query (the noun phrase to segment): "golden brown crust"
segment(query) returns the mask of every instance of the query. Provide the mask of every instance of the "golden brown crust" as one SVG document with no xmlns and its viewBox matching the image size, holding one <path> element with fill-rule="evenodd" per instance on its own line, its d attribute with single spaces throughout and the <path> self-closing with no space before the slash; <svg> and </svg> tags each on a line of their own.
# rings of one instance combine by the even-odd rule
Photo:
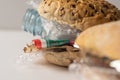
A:
<svg viewBox="0 0 120 80">
<path fill-rule="evenodd" d="M 74 28 L 81 29 L 79 30 L 84 30 L 91 26 L 107 22 L 118 20 L 120 19 L 120 12 L 116 7 L 104 0 L 43 0 L 40 4 L 38 11 L 40 15 L 50 20 L 56 21 L 64 24 L 67 24 Z"/>
<path fill-rule="evenodd" d="M 111 59 L 118 59 L 119 61 L 120 57 L 120 34 L 119 36 L 120 32 L 120 21 L 116 21 L 116 22 L 107 23 L 102 25 L 95 26 L 84 31 L 78 36 L 75 42 L 80 46 L 81 50 L 85 51 L 86 52 L 93 53 L 91 54 L 97 55 L 102 57 L 104 57 L 102 56 L 107 57 Z"/>
<path fill-rule="evenodd" d="M 55 64 L 61 66 L 69 66 L 69 63 L 70 65 L 73 61 L 74 60 L 80 58 L 80 56 L 79 49 L 76 49 L 70 46 L 63 46 L 61 47 L 54 47 L 47 49 L 49 48 L 46 49 L 44 53 L 45 53 L 45 59 L 50 63 Z"/>
</svg>

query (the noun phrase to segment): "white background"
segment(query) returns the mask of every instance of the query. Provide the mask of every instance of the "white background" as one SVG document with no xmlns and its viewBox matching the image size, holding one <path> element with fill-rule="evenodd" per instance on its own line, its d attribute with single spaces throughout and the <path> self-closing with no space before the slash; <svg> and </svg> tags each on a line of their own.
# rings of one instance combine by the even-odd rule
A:
<svg viewBox="0 0 120 80">
<path fill-rule="evenodd" d="M 3 29 L 16 29 L 20 30 L 21 29 L 22 19 L 22 18 L 25 13 L 26 8 L 29 7 L 25 4 L 26 3 L 24 2 L 28 0 L 0 0 L 0 30 Z M 114 4 L 116 4 L 117 8 L 118 6 L 120 10 L 120 0 L 108 0 Z"/>
<path fill-rule="evenodd" d="M 0 0 L 0 29 L 21 29 L 21 26 L 22 18 L 24 14 L 27 7 L 27 4 L 26 6 L 25 1 L 28 1 L 26 0 Z"/>
</svg>

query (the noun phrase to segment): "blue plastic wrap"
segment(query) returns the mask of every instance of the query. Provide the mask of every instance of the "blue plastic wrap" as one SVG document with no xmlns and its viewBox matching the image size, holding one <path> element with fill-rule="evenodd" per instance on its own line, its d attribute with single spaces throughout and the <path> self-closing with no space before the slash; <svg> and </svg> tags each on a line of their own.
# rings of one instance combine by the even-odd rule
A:
<svg viewBox="0 0 120 80">
<path fill-rule="evenodd" d="M 77 34 L 81 33 L 77 30 L 76 29 L 72 29 L 69 25 L 63 24 L 58 23 L 54 21 L 50 21 L 44 18 L 39 15 L 36 9 L 27 9 L 27 10 L 23 18 L 23 27 L 24 31 L 32 33 L 34 35 L 38 35 L 45 39 L 54 39 L 52 40 L 61 39 L 67 39 L 74 40 L 76 38 Z"/>
</svg>

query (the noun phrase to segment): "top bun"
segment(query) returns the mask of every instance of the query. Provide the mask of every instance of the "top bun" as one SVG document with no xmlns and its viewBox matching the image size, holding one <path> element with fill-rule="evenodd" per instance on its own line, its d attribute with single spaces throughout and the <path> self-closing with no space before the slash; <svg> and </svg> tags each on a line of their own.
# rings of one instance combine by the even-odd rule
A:
<svg viewBox="0 0 120 80">
<path fill-rule="evenodd" d="M 71 26 L 73 28 L 74 28 L 78 29 L 82 31 L 90 27 L 95 25 L 104 23 L 112 21 L 119 20 L 120 18 L 120 12 L 115 6 L 104 0 L 42 0 L 38 9 L 39 14 L 45 18 L 49 20 L 52 20 L 58 22 L 62 24 L 67 24 Z"/>
<path fill-rule="evenodd" d="M 81 50 L 85 51 L 85 53 L 90 53 L 97 56 L 102 57 L 106 57 L 112 60 L 120 60 L 120 21 L 115 21 L 117 22 L 112 22 L 96 26 L 89 28 L 81 33 L 77 38 L 75 42 L 77 43 L 75 44 L 78 44 Z"/>
</svg>

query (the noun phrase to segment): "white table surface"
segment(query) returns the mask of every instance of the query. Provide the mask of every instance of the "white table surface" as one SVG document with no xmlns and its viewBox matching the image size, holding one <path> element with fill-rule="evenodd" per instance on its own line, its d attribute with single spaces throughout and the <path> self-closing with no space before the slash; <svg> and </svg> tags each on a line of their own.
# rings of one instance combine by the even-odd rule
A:
<svg viewBox="0 0 120 80">
<path fill-rule="evenodd" d="M 23 52 L 23 50 L 22 50 L 25 45 L 28 41 L 32 40 L 33 36 L 28 33 L 22 31 L 18 31 L 0 30 L 0 80 L 77 80 L 75 79 L 76 77 L 72 74 L 74 73 L 69 73 L 67 69 L 65 68 L 60 67 L 52 65 L 42 62 L 42 61 L 36 64 L 34 63 L 32 63 L 29 65 L 24 64 L 20 64 L 16 63 L 19 54 Z"/>
</svg>

